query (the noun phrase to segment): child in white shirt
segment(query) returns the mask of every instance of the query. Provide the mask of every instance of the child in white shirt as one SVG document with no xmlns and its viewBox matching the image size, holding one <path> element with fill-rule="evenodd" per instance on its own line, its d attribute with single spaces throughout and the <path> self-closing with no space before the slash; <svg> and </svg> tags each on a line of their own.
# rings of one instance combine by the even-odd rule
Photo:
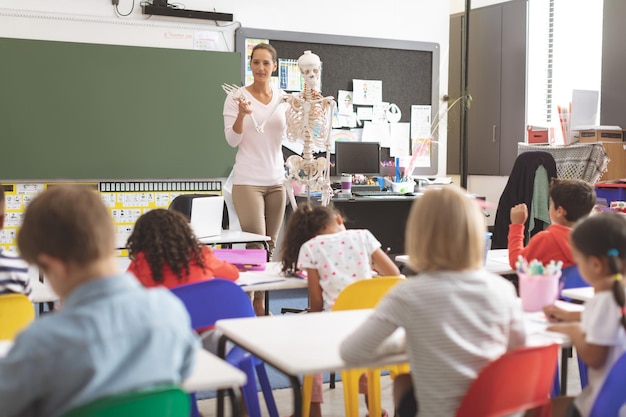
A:
<svg viewBox="0 0 626 417">
<path fill-rule="evenodd" d="M 342 216 L 332 207 L 301 205 L 290 217 L 281 251 L 283 271 L 287 272 L 306 271 L 308 282 L 310 311 L 317 312 L 332 309 L 338 295 L 348 285 L 359 280 L 373 278 L 372 270 L 383 276 L 400 276 L 399 269 L 381 248 L 380 242 L 367 230 L 358 229 L 346 230 Z M 315 375 L 310 417 L 321 417 L 322 392 L 321 388 L 322 380 L 320 375 Z M 360 392 L 366 392 L 366 387 L 364 383 L 360 385 Z"/>
<path fill-rule="evenodd" d="M 564 333 L 570 337 L 579 356 L 588 365 L 588 384 L 577 398 L 559 397 L 553 400 L 552 416 L 585 417 L 589 416 L 595 400 L 610 369 L 620 356 L 626 352 L 626 321 L 625 292 L 623 282 L 623 274 L 626 268 L 626 219 L 623 215 L 615 213 L 601 213 L 587 218 L 575 226 L 571 235 L 572 253 L 582 276 L 594 289 L 595 296 L 586 303 L 584 312 L 568 312 L 553 306 L 545 307 L 544 311 L 551 320 L 561 322 L 550 326 L 548 330 Z"/>
</svg>

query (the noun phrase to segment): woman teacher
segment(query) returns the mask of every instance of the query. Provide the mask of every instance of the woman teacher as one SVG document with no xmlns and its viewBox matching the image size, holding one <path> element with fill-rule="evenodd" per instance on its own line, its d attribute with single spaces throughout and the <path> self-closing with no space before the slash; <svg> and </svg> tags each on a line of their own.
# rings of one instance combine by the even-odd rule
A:
<svg viewBox="0 0 626 417">
<path fill-rule="evenodd" d="M 225 100 L 223 113 L 226 139 L 229 145 L 238 148 L 233 169 L 233 187 L 232 192 L 233 202 L 242 230 L 246 232 L 270 236 L 269 246 L 271 257 L 285 213 L 286 197 L 284 185 L 284 163 L 281 144 L 286 125 L 286 115 L 287 103 L 278 105 L 282 98 L 283 92 L 271 86 L 271 75 L 277 68 L 277 52 L 270 44 L 260 43 L 253 48 L 250 63 L 254 79 L 253 83 L 243 88 L 245 98 L 236 99 L 231 94 Z M 257 316 L 264 313 L 264 293 L 255 291 L 253 303 Z M 249 247 L 257 247 L 254 243 Z"/>
</svg>

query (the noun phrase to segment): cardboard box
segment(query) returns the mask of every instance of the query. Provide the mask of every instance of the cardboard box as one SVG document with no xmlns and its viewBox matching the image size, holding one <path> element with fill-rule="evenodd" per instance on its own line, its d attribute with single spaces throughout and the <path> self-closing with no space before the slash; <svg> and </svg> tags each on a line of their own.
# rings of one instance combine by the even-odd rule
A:
<svg viewBox="0 0 626 417">
<path fill-rule="evenodd" d="M 580 130 L 579 135 L 579 142 L 583 143 L 596 142 L 602 141 L 603 142 L 623 142 L 623 130 L 607 130 L 595 129 L 593 130 Z"/>
<path fill-rule="evenodd" d="M 548 128 L 539 127 L 535 126 L 527 125 L 527 143 L 532 144 L 549 144 L 549 132 Z"/>
</svg>

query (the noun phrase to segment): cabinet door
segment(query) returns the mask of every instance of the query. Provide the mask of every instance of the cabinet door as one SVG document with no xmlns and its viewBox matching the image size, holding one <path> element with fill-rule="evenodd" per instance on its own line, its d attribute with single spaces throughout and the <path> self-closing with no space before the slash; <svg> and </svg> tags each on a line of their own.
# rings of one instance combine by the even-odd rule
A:
<svg viewBox="0 0 626 417">
<path fill-rule="evenodd" d="M 517 155 L 517 142 L 524 142 L 526 130 L 525 126 L 526 78 L 526 62 L 527 48 L 526 43 L 527 1 L 515 1 L 502 4 L 502 45 L 500 106 L 501 110 L 500 127 L 500 159 L 499 174 L 507 177 L 510 173 Z"/>
<path fill-rule="evenodd" d="M 462 74 L 464 26 L 464 15 L 455 15 L 450 18 L 449 60 L 448 95 L 452 101 L 461 96 L 462 84 Z M 460 143 L 461 121 L 462 105 L 457 105 L 450 109 L 447 118 L 448 129 L 447 134 L 447 173 L 452 174 L 460 174 Z"/>
<path fill-rule="evenodd" d="M 486 7 L 472 10 L 469 23 L 469 61 L 468 92 L 473 98 L 471 107 L 467 113 L 468 117 L 468 170 L 470 174 L 483 175 L 495 175 L 499 174 L 500 158 L 500 105 L 502 18 L 502 7 L 498 5 L 493 7 Z"/>
</svg>

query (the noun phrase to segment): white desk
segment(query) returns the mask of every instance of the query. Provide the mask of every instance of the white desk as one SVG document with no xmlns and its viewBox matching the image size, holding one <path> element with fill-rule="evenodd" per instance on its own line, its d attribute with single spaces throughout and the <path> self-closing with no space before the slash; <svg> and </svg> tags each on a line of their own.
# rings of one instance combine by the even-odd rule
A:
<svg viewBox="0 0 626 417">
<path fill-rule="evenodd" d="M 52 303 L 58 300 L 59 298 L 57 295 L 48 284 L 45 284 L 37 280 L 31 280 L 31 287 L 32 291 L 30 296 L 33 303 Z"/>
<path fill-rule="evenodd" d="M 563 289 L 560 294 L 564 297 L 584 302 L 590 301 L 594 295 L 594 291 L 593 287 L 589 286 L 590 287 L 586 287 Z"/>
<path fill-rule="evenodd" d="M 350 310 L 344 311 L 238 319 L 221 320 L 216 323 L 216 328 L 223 332 L 226 339 L 230 340 L 288 376 L 292 384 L 294 399 L 294 413 L 296 417 L 301 416 L 301 397 L 299 375 L 303 375 L 342 370 L 352 368 L 375 367 L 406 362 L 407 358 L 404 348 L 403 332 L 396 332 L 383 346 L 380 356 L 362 364 L 347 364 L 340 358 L 339 347 L 346 336 L 356 329 L 374 310 Z M 545 331 L 548 322 L 535 321 L 527 326 L 530 344 L 563 343 L 568 341 L 562 335 Z M 532 320 L 531 315 L 524 319 Z"/>
<path fill-rule="evenodd" d="M 195 361 L 192 373 L 182 384 L 182 388 L 187 392 L 191 393 L 199 391 L 225 389 L 232 389 L 244 385 L 247 380 L 245 373 L 229 364 L 223 360 L 209 352 L 203 349 L 197 349 L 195 356 Z M 13 345 L 13 341 L 2 340 L 0 343 L 0 357 L 4 357 Z"/>
<path fill-rule="evenodd" d="M 485 265 L 485 269 L 490 272 L 502 275 L 514 274 L 517 272 L 510 267 L 509 263 L 508 254 L 508 249 L 496 249 L 488 251 L 487 258 Z M 396 261 L 403 263 L 408 263 L 408 255 L 399 255 L 395 257 Z"/>
<path fill-rule="evenodd" d="M 208 245 L 226 245 L 250 243 L 263 243 L 267 250 L 267 243 L 271 238 L 268 236 L 234 230 L 224 230 L 218 235 L 205 237 L 197 239 L 202 243 Z M 115 242 L 117 251 L 126 248 L 127 237 L 118 237 Z"/>
<path fill-rule="evenodd" d="M 246 232 L 233 230 L 223 230 L 220 235 L 199 238 L 199 241 L 204 244 L 211 245 L 228 245 L 246 243 L 263 243 L 267 250 L 267 243 L 271 238 L 268 236 Z"/>
</svg>

